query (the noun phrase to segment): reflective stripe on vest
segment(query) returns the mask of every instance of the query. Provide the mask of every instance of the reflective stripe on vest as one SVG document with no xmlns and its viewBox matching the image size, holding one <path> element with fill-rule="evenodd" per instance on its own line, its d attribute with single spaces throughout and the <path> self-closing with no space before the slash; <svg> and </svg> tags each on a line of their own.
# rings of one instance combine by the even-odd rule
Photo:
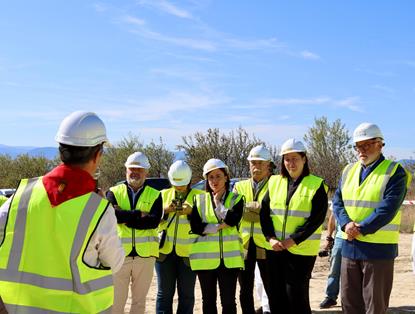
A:
<svg viewBox="0 0 415 314">
<path fill-rule="evenodd" d="M 270 200 L 270 214 L 273 222 L 275 234 L 279 240 L 283 240 L 287 238 L 296 231 L 297 227 L 302 226 L 310 216 L 312 208 L 312 200 L 315 194 L 323 182 L 325 190 L 327 193 L 327 187 L 324 183 L 322 178 L 312 175 L 305 176 L 300 183 L 291 198 L 287 208 L 286 204 L 288 187 L 288 179 L 278 175 L 270 176 L 268 188 Z M 295 245 L 288 249 L 292 254 L 311 256 L 317 255 L 320 245 L 322 225 L 317 230 L 304 241 L 297 245 Z"/>
<path fill-rule="evenodd" d="M 192 270 L 200 270 L 217 269 L 222 259 L 226 268 L 244 268 L 242 241 L 239 233 L 236 227 L 227 227 L 215 233 L 202 236 L 197 236 L 191 246 L 189 258 Z M 199 214 L 204 223 L 213 224 L 220 223 L 214 211 L 210 194 L 204 193 L 196 196 L 196 203 Z M 242 196 L 237 194 L 229 193 L 223 205 L 229 209 L 242 200 Z"/>
<path fill-rule="evenodd" d="M 137 254 L 142 257 L 148 257 L 153 256 L 158 257 L 159 253 L 159 239 L 157 231 L 157 228 L 151 229 L 135 229 L 127 227 L 125 224 L 118 224 L 117 227 L 119 236 L 123 245 L 125 251 L 127 255 L 132 251 L 133 247 L 135 247 Z M 120 208 L 126 210 L 137 209 L 145 213 L 149 213 L 154 203 L 160 195 L 160 191 L 157 190 L 146 185 L 136 204 L 135 208 L 131 208 L 132 204 L 130 202 L 128 195 L 128 188 L 126 184 L 120 184 L 110 188 L 114 195 Z M 141 244 L 136 246 L 136 243 Z"/>
<path fill-rule="evenodd" d="M 188 257 L 189 253 L 190 245 L 195 237 L 195 235 L 189 233 L 191 229 L 187 215 L 178 215 L 173 212 L 168 215 L 168 219 L 162 221 L 159 226 L 159 231 L 166 229 L 168 224 L 174 215 L 174 219 L 167 230 L 166 239 L 164 244 L 159 253 L 166 254 L 170 254 L 175 246 L 176 255 L 183 257 Z M 163 207 L 165 208 L 169 206 L 175 197 L 175 190 L 173 186 L 172 188 L 166 189 L 161 192 L 163 200 Z M 205 193 L 201 190 L 191 189 L 186 198 L 185 203 L 193 207 L 193 203 L 195 195 Z"/>
<path fill-rule="evenodd" d="M 65 269 L 67 274 L 55 272 L 55 276 L 45 275 L 56 265 L 37 265 L 38 255 L 48 251 L 42 249 L 35 251 L 26 244 L 28 233 L 35 237 L 39 238 L 32 229 L 36 213 L 48 213 L 48 209 L 44 207 L 39 208 L 39 197 L 48 198 L 40 178 L 22 180 L 9 209 L 9 221 L 6 227 L 8 235 L 0 248 L 0 293 L 9 312 L 28 313 L 38 313 L 101 312 L 111 309 L 113 298 L 112 275 L 110 270 L 99 270 L 83 264 L 82 257 L 90 238 L 97 224 L 107 208 L 108 202 L 95 193 L 90 193 L 68 201 L 55 207 L 54 210 L 66 210 L 66 204 L 77 199 L 81 202 L 85 200 L 84 208 L 73 210 L 73 216 L 80 215 L 79 220 L 75 226 L 76 230 L 69 230 L 75 233 L 72 242 L 70 252 L 57 252 L 57 256 L 51 257 L 52 261 L 69 253 L 68 260 L 63 262 L 64 266 L 67 262 L 70 269 Z M 35 203 L 34 213 L 29 212 L 32 198 Z M 42 207 L 45 203 L 50 206 L 49 199 L 40 204 Z M 42 273 L 36 273 L 36 267 L 42 269 Z M 47 242 L 44 238 L 45 243 L 39 245 L 47 247 Z M 58 243 L 65 244 L 62 240 L 57 239 Z M 70 278 L 63 278 L 69 274 Z M 63 298 L 69 302 L 62 302 Z M 62 213 L 60 217 L 65 217 Z M 59 223 L 65 224 L 65 221 Z M 72 207 L 68 212 L 72 211 Z"/>
<path fill-rule="evenodd" d="M 342 175 L 342 184 L 341 191 L 345 209 L 351 220 L 358 223 L 362 221 L 372 214 L 375 209 L 381 205 L 386 187 L 390 179 L 394 174 L 399 165 L 398 163 L 386 159 L 378 164 L 360 185 L 360 180 L 361 164 L 359 162 L 346 166 Z M 387 224 L 374 233 L 365 235 L 359 235 L 356 239 L 363 242 L 374 243 L 394 244 L 398 243 L 399 237 L 399 230 L 401 219 L 401 210 L 399 209 L 393 219 Z M 344 232 L 342 237 L 347 238 Z"/>
<path fill-rule="evenodd" d="M 243 244 L 246 248 L 251 237 L 253 238 L 255 244 L 260 247 L 270 250 L 272 249 L 262 232 L 260 222 L 253 222 L 247 221 L 242 217 L 240 226 L 240 230 Z M 249 202 L 254 201 L 254 197 L 252 185 L 252 179 L 240 181 L 235 184 L 235 188 L 237 192 L 245 197 L 245 202 Z M 268 189 L 268 182 L 266 182 L 261 189 L 258 194 L 257 200 L 260 204 Z"/>
</svg>

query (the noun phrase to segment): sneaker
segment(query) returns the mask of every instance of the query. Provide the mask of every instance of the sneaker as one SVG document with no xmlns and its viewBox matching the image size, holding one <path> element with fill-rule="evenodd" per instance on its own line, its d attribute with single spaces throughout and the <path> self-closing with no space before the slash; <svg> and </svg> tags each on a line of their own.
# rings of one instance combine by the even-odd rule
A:
<svg viewBox="0 0 415 314">
<path fill-rule="evenodd" d="M 324 309 L 329 308 L 336 305 L 337 304 L 336 300 L 334 300 L 328 297 L 326 297 L 320 304 L 320 309 Z"/>
<path fill-rule="evenodd" d="M 260 308 L 256 309 L 255 314 L 263 314 L 263 310 L 261 306 Z"/>
</svg>

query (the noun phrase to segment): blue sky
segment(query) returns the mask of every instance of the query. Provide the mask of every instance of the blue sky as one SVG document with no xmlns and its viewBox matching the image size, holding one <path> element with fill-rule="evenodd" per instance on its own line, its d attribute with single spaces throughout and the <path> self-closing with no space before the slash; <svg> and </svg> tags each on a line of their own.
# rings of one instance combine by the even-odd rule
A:
<svg viewBox="0 0 415 314">
<path fill-rule="evenodd" d="M 386 142 L 385 153 L 400 158 L 415 156 L 414 134 L 415 64 L 415 1 L 236 1 L 182 0 L 90 1 L 84 0 L 16 1 L 2 1 L 0 5 L 0 97 L 2 116 L 0 144 L 15 146 L 55 146 L 54 137 L 59 123 L 65 115 L 75 110 L 96 111 L 105 122 L 111 142 L 117 142 L 130 133 L 137 135 L 146 143 L 161 137 L 170 149 L 183 142 L 180 137 L 216 127 L 226 133 L 241 126 L 266 142 L 279 146 L 289 137 L 302 138 L 317 117 L 326 116 L 331 122 L 339 118 L 351 133 L 358 124 L 365 121 L 377 123 L 383 131 Z"/>
</svg>

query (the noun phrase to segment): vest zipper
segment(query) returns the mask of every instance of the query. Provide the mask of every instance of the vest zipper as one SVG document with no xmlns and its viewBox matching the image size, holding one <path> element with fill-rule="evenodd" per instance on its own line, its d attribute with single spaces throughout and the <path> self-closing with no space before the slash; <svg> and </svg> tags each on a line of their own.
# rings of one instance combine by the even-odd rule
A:
<svg viewBox="0 0 415 314">
<path fill-rule="evenodd" d="M 282 233 L 281 240 L 285 240 L 285 232 L 287 220 L 288 212 L 288 205 L 286 205 L 284 216 L 283 224 L 282 229 Z"/>
<path fill-rule="evenodd" d="M 132 250 L 136 252 L 138 254 L 135 247 L 135 230 L 134 228 L 130 228 L 132 229 Z M 134 260 L 134 255 L 133 258 Z M 132 208 L 131 210 L 133 210 Z"/>
<path fill-rule="evenodd" d="M 180 216 L 178 215 L 177 214 L 175 219 L 176 219 L 174 234 L 173 247 L 175 247 L 177 240 L 176 242 L 177 238 L 177 233 L 178 229 L 179 219 Z"/>
<path fill-rule="evenodd" d="M 223 229 L 219 230 L 219 242 L 220 240 L 219 245 L 220 243 L 219 247 L 220 245 L 220 259 L 224 259 L 223 254 L 223 241 L 222 230 Z"/>
</svg>

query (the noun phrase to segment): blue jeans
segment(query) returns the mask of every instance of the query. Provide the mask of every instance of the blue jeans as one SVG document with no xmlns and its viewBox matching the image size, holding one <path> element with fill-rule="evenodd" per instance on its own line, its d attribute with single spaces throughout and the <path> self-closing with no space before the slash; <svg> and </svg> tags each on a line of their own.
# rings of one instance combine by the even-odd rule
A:
<svg viewBox="0 0 415 314">
<path fill-rule="evenodd" d="M 341 263 L 342 255 L 341 257 L 342 246 L 344 239 L 336 237 L 335 240 L 334 245 L 332 249 L 330 260 L 330 271 L 328 277 L 326 291 L 326 296 L 333 300 L 337 300 L 339 292 L 340 276 L 341 267 Z"/>
<path fill-rule="evenodd" d="M 156 314 L 172 314 L 173 310 L 173 301 L 176 285 L 177 282 L 178 296 L 178 304 L 177 313 L 182 314 L 192 314 L 195 300 L 194 297 L 194 291 L 196 278 L 196 274 L 191 269 L 184 261 L 182 257 L 176 255 L 174 250 L 169 254 L 163 262 L 157 261 L 155 266 L 158 282 L 158 288 L 156 304 Z"/>
</svg>

